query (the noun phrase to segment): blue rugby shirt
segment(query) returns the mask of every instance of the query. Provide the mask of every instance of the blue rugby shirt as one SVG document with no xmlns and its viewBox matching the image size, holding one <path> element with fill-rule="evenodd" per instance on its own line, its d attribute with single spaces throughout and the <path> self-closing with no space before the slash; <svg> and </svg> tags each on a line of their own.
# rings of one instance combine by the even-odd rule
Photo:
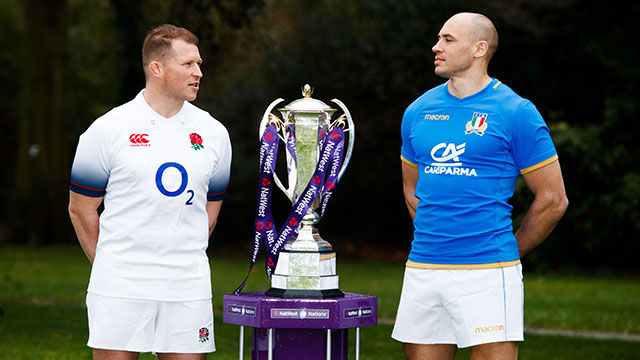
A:
<svg viewBox="0 0 640 360">
<path fill-rule="evenodd" d="M 446 83 L 428 91 L 411 104 L 404 113 L 401 130 L 403 142 L 401 152 L 401 160 L 418 169 L 419 177 L 415 193 L 419 201 L 414 224 L 415 230 L 408 265 L 415 267 L 451 268 L 498 267 L 519 262 L 518 246 L 513 231 L 511 217 L 512 206 L 507 202 L 513 195 L 515 182 L 519 174 L 532 171 L 556 160 L 557 154 L 544 120 L 534 105 L 497 80 L 492 78 L 492 82 L 476 94 L 460 99 L 450 94 Z"/>
</svg>

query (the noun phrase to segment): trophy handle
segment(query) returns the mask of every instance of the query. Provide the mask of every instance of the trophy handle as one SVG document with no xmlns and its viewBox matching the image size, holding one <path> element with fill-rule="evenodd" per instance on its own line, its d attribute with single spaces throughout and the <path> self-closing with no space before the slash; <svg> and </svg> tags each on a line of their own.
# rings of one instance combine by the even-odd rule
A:
<svg viewBox="0 0 640 360">
<path fill-rule="evenodd" d="M 348 128 L 344 131 L 349 133 L 349 142 L 348 146 L 343 163 L 342 167 L 339 172 L 337 180 L 339 181 L 343 175 L 349 163 L 353 151 L 355 135 L 355 126 L 350 113 L 346 106 L 338 99 L 334 98 L 331 101 L 337 104 L 343 111 L 346 116 L 348 124 Z"/>
<path fill-rule="evenodd" d="M 285 100 L 281 98 L 278 98 L 271 103 L 267 108 L 262 118 L 259 128 L 259 140 L 262 136 L 264 131 L 269 125 L 272 120 L 270 118 L 271 112 L 275 106 Z M 274 180 L 276 184 L 281 191 L 283 191 L 290 200 L 293 201 L 294 185 L 290 185 L 289 189 L 285 188 L 278 176 L 274 172 Z M 284 140 L 280 134 L 280 132 L 284 132 L 284 125 L 280 119 L 276 117 L 278 120 L 278 133 L 282 140 Z"/>
</svg>

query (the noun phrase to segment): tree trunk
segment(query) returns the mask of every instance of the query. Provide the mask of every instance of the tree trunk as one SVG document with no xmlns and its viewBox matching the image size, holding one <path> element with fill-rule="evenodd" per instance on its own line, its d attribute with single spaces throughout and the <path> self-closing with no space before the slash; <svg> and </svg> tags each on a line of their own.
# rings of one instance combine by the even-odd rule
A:
<svg viewBox="0 0 640 360">
<path fill-rule="evenodd" d="M 68 150 L 68 137 L 66 113 L 67 35 L 66 10 L 67 0 L 26 0 L 22 3 L 23 7 L 26 40 L 23 69 L 21 76 L 21 94 L 22 108 L 20 121 L 14 190 L 10 212 L 15 231 L 13 238 L 21 243 L 42 244 L 65 238 L 71 239 L 70 222 L 67 215 L 69 170 L 71 161 Z"/>
<path fill-rule="evenodd" d="M 119 78 L 118 104 L 123 104 L 133 99 L 141 89 L 145 86 L 145 82 L 142 63 L 142 45 L 147 31 L 152 28 L 144 28 L 145 21 L 141 21 L 144 17 L 143 5 L 141 0 L 110 0 L 115 13 L 114 31 L 117 37 L 122 57 L 121 63 L 122 69 L 120 78 Z"/>
</svg>

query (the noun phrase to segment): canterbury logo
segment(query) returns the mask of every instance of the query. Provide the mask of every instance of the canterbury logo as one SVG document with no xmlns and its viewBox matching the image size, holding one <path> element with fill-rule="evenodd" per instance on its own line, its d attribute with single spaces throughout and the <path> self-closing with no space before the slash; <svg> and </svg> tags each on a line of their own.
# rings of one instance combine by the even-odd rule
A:
<svg viewBox="0 0 640 360">
<path fill-rule="evenodd" d="M 147 134 L 131 134 L 129 138 L 130 142 L 131 142 L 132 146 L 144 146 L 150 142 L 146 137 L 150 136 Z"/>
</svg>

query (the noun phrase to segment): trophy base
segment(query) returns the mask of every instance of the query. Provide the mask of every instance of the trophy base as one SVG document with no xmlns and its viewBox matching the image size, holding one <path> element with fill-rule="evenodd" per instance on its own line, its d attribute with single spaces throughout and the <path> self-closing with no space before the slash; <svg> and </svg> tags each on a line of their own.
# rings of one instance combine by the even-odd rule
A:
<svg viewBox="0 0 640 360">
<path fill-rule="evenodd" d="M 336 253 L 333 251 L 292 251 L 284 249 L 280 254 L 275 271 L 271 278 L 271 287 L 264 295 L 285 298 L 311 298 L 320 299 L 345 296 L 343 292 L 339 290 L 339 278 L 336 274 Z"/>
<path fill-rule="evenodd" d="M 267 296 L 283 298 L 301 298 L 322 299 L 344 297 L 345 295 L 342 291 L 338 289 L 316 290 L 283 289 L 275 288 L 272 287 L 265 292 L 266 297 Z"/>
</svg>

